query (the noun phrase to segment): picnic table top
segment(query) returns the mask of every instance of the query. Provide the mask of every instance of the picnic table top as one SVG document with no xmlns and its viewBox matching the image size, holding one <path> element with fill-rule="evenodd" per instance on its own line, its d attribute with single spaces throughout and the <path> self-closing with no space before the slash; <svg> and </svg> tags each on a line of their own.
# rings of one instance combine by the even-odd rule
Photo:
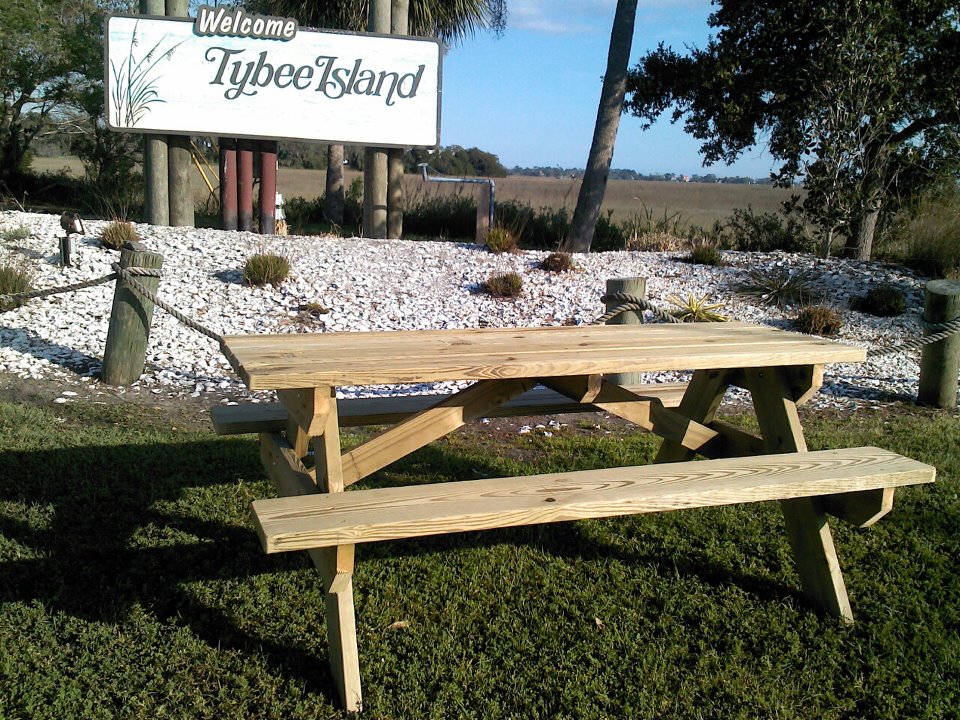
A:
<svg viewBox="0 0 960 720">
<path fill-rule="evenodd" d="M 865 349 L 815 337 L 747 323 L 711 323 L 579 326 L 301 334 L 241 335 L 224 337 L 223 352 L 250 390 L 515 378 L 533 378 L 607 373 L 805 365 L 864 361 Z"/>
</svg>

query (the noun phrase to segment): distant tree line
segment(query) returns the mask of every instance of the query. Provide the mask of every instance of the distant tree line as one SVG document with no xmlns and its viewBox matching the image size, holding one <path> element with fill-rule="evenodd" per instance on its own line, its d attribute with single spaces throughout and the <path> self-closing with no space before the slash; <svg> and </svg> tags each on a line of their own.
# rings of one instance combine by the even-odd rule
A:
<svg viewBox="0 0 960 720">
<path fill-rule="evenodd" d="M 404 171 L 408 173 L 418 173 L 418 164 L 425 163 L 434 171 L 445 175 L 462 176 L 505 177 L 508 173 L 496 155 L 476 148 L 465 148 L 454 145 L 435 149 L 418 149 L 408 150 L 404 155 Z M 326 169 L 328 160 L 325 145 L 302 142 L 281 142 L 278 157 L 281 166 L 286 167 L 313 169 Z M 363 148 L 359 146 L 344 146 L 344 163 L 347 168 L 358 170 L 363 170 Z"/>
<path fill-rule="evenodd" d="M 642 173 L 628 169 L 610 169 L 609 174 L 609 179 L 618 180 L 641 180 L 652 181 L 739 184 L 772 184 L 773 180 L 769 178 L 754 178 L 746 176 L 718 176 L 712 173 L 701 175 L 695 174 L 687 176 L 675 173 Z M 566 178 L 579 179 L 583 177 L 584 168 L 543 167 L 545 166 L 526 167 L 514 166 L 509 170 L 509 174 L 515 176 Z"/>
</svg>

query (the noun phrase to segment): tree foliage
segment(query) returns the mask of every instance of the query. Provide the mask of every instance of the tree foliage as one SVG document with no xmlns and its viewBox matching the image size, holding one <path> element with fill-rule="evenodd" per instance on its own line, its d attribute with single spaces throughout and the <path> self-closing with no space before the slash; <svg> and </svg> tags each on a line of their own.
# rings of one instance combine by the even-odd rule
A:
<svg viewBox="0 0 960 720">
<path fill-rule="evenodd" d="M 506 0 L 409 0 L 409 31 L 411 35 L 437 37 L 447 42 L 459 42 L 481 30 L 490 29 L 500 33 L 506 25 Z M 247 0 L 243 4 L 251 11 L 296 18 L 303 25 L 316 28 L 328 28 L 358 31 L 366 31 L 370 0 L 327 0 L 320 2 L 313 0 Z"/>
<path fill-rule="evenodd" d="M 691 48 L 681 54 L 664 45 L 643 57 L 631 73 L 626 107 L 648 125 L 669 109 L 673 121 L 683 120 L 686 131 L 701 141 L 705 163 L 732 162 L 762 141 L 781 164 L 775 179 L 787 186 L 801 173 L 810 192 L 800 206 L 825 234 L 843 233 L 856 256 L 869 258 L 875 228 L 933 184 L 960 166 L 960 111 L 956 89 L 960 84 L 960 14 L 956 0 L 856 0 L 830 4 L 815 0 L 718 0 L 719 9 L 710 16 L 709 24 L 719 32 L 703 49 Z"/>
<path fill-rule="evenodd" d="M 423 149 L 414 149 L 405 154 L 405 172 L 418 172 L 417 166 L 421 163 L 426 163 L 435 171 L 444 175 L 457 176 L 505 177 L 507 172 L 496 155 L 479 149 L 475 147 L 467 149 L 455 145 L 431 150 Z"/>
<path fill-rule="evenodd" d="M 3 19 L 3 28 L 0 34 L 0 179 L 7 180 L 22 170 L 30 144 L 43 125 L 43 120 L 60 109 L 81 77 L 74 69 L 73 43 L 76 38 L 75 29 L 92 4 L 84 0 L 67 1 L 45 0 L 0 0 L 0 15 Z M 33 122 L 25 121 L 28 113 L 33 114 Z"/>
</svg>

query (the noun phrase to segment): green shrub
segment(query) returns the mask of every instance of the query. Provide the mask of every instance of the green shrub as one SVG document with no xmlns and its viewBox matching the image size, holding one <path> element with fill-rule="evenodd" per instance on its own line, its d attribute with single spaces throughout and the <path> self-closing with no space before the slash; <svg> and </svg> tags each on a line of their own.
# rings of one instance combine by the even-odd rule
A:
<svg viewBox="0 0 960 720">
<path fill-rule="evenodd" d="M 435 195 L 430 197 L 412 199 L 404 213 L 404 233 L 428 237 L 471 239 L 476 236 L 476 204 L 474 198 L 461 195 L 449 196 Z"/>
<path fill-rule="evenodd" d="M 522 277 L 518 274 L 514 272 L 491 275 L 482 286 L 484 291 L 493 297 L 504 298 L 514 298 L 519 297 L 522 291 L 523 283 Z"/>
<path fill-rule="evenodd" d="M 30 230 L 23 225 L 12 228 L 4 229 L 0 235 L 5 242 L 18 242 L 29 238 L 32 234 Z"/>
<path fill-rule="evenodd" d="M 559 247 L 568 236 L 570 219 L 565 208 L 556 209 L 543 207 L 536 210 L 529 205 L 515 200 L 509 200 L 497 203 L 495 211 L 497 225 L 513 229 L 521 246 L 533 249 L 549 250 Z"/>
<path fill-rule="evenodd" d="M 736 250 L 756 252 L 769 252 L 778 250 L 788 252 L 802 252 L 810 249 L 810 242 L 805 235 L 802 225 L 791 218 L 784 218 L 780 213 L 769 213 L 755 214 L 749 206 L 746 210 L 736 209 L 727 223 L 731 236 L 731 240 Z"/>
<path fill-rule="evenodd" d="M 716 246 L 706 243 L 696 243 L 691 246 L 689 254 L 683 259 L 693 264 L 700 264 L 718 267 L 725 264 L 721 251 Z"/>
<path fill-rule="evenodd" d="M 805 306 L 793 321 L 796 329 L 803 333 L 832 337 L 838 333 L 843 324 L 843 319 L 837 310 L 823 305 Z"/>
<path fill-rule="evenodd" d="M 606 215 L 601 214 L 598 218 L 590 251 L 597 252 L 621 251 L 626 249 L 628 237 L 622 225 L 615 223 L 612 219 L 613 210 L 608 210 Z"/>
<path fill-rule="evenodd" d="M 345 193 L 344 212 L 344 224 L 361 226 L 363 219 L 363 177 L 355 177 Z"/>
<path fill-rule="evenodd" d="M 32 289 L 33 275 L 25 266 L 5 265 L 0 265 L 0 295 L 16 294 L 30 291 Z M 21 306 L 26 301 L 20 300 L 0 300 L 0 312 L 5 312 Z"/>
<path fill-rule="evenodd" d="M 890 283 L 883 283 L 870 289 L 865 295 L 855 298 L 851 303 L 852 308 L 861 312 L 880 317 L 890 317 L 902 315 L 907 310 L 907 302 L 906 295 L 897 287 Z"/>
<path fill-rule="evenodd" d="M 684 243 L 682 238 L 667 233 L 657 232 L 647 232 L 637 235 L 630 235 L 626 242 L 625 249 L 632 251 L 661 252 L 676 251 L 681 249 Z"/>
<path fill-rule="evenodd" d="M 517 251 L 517 238 L 515 234 L 505 227 L 494 227 L 488 231 L 485 240 L 485 245 L 490 252 L 498 254 L 503 253 L 511 253 Z"/>
<path fill-rule="evenodd" d="M 684 322 L 723 322 L 727 320 L 726 316 L 715 311 L 724 307 L 724 303 L 709 303 L 706 295 L 698 297 L 690 293 L 685 300 L 672 295 L 667 300 L 678 309 L 673 311 L 673 315 Z"/>
<path fill-rule="evenodd" d="M 103 228 L 100 233 L 100 242 L 103 247 L 114 250 L 119 250 L 123 248 L 126 242 L 138 242 L 141 238 L 131 223 L 117 220 L 111 223 Z"/>
<path fill-rule="evenodd" d="M 566 272 L 576 269 L 570 254 L 565 252 L 553 252 L 546 256 L 539 264 L 540 269 L 551 272 Z"/>
<path fill-rule="evenodd" d="M 315 198 L 311 200 L 299 196 L 284 199 L 284 213 L 289 227 L 297 231 L 302 231 L 309 225 L 319 225 L 324 222 L 324 200 L 323 196 Z"/>
<path fill-rule="evenodd" d="M 810 303 L 814 298 L 814 294 L 809 285 L 812 279 L 811 275 L 805 272 L 792 273 L 784 268 L 771 270 L 759 269 L 751 270 L 748 274 L 747 278 L 736 285 L 735 289 L 739 294 L 758 298 L 762 304 L 771 305 L 782 307 L 793 304 Z"/>
<path fill-rule="evenodd" d="M 916 216 L 907 224 L 904 232 L 905 240 L 902 247 L 897 253 L 904 264 L 930 277 L 941 278 L 960 276 L 960 203 L 960 192 L 954 191 L 941 196 L 927 199 L 922 202 Z"/>
<path fill-rule="evenodd" d="M 253 286 L 262 286 L 269 284 L 276 286 L 280 285 L 289 275 L 289 262 L 286 257 L 271 253 L 258 253 L 248 258 L 244 266 L 243 275 L 244 281 Z"/>
</svg>

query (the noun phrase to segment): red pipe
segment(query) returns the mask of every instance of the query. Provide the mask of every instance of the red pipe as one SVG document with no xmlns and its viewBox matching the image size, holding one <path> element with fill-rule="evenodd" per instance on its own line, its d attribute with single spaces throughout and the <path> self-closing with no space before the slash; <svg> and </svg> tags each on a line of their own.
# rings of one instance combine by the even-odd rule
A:
<svg viewBox="0 0 960 720">
<path fill-rule="evenodd" d="M 275 234 L 276 191 L 277 187 L 277 163 L 278 145 L 276 141 L 265 140 L 260 142 L 260 164 L 261 168 L 259 200 L 259 215 L 260 233 L 265 234 Z"/>
<path fill-rule="evenodd" d="M 220 201 L 221 211 L 221 227 L 225 230 L 238 230 L 238 194 L 237 171 L 237 140 L 229 138 L 219 138 Z"/>
<path fill-rule="evenodd" d="M 253 232 L 253 152 L 254 142 L 247 140 L 239 140 L 238 145 L 237 156 L 238 174 L 238 229 L 242 231 Z"/>
</svg>

